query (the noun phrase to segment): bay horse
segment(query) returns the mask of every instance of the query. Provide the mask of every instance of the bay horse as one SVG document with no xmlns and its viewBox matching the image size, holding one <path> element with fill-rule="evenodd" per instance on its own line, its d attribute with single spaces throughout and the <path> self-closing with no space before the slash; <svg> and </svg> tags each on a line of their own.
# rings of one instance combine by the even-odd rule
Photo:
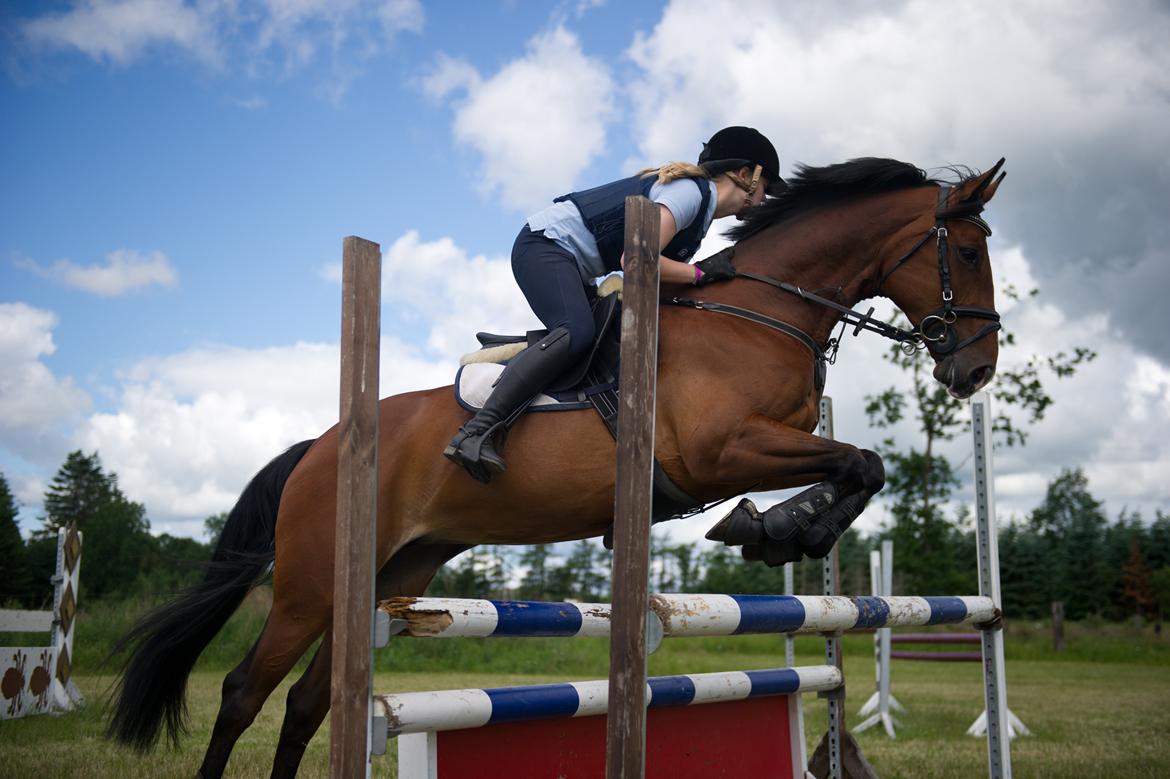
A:
<svg viewBox="0 0 1170 779">
<path fill-rule="evenodd" d="M 661 309 L 655 438 L 656 456 L 675 485 L 702 502 L 820 482 L 831 487 L 828 507 L 821 503 L 812 517 L 760 514 L 742 503 L 717 528 L 727 543 L 744 543 L 767 562 L 801 551 L 821 557 L 885 479 L 880 458 L 872 452 L 814 435 L 822 386 L 817 375 L 838 323 L 881 332 L 911 348 L 927 346 L 935 360 L 934 376 L 956 397 L 967 397 L 991 380 L 998 355 L 998 325 L 986 238 L 991 232 L 979 215 L 1002 181 L 1002 159 L 990 171 L 946 185 L 905 162 L 868 158 L 819 168 L 800 166 L 786 193 L 757 207 L 733 233 L 736 279 L 695 290 L 683 290 Z M 336 426 L 315 440 L 300 443 L 273 460 L 253 478 L 230 513 L 203 581 L 142 619 L 118 644 L 129 652 L 118 686 L 108 735 L 144 751 L 154 746 L 164 725 L 173 743 L 184 729 L 186 681 L 196 659 L 257 582 L 272 568 L 273 605 L 258 641 L 223 681 L 222 702 L 199 774 L 204 779 L 222 776 L 233 746 L 271 693 L 316 639 L 325 637 L 302 677 L 291 687 L 271 776 L 294 776 L 305 748 L 329 710 L 333 564 L 338 443 Z M 615 447 L 603 422 L 591 411 L 525 415 L 513 426 L 508 441 L 508 470 L 486 486 L 441 456 L 448 438 L 467 418 L 449 386 L 397 395 L 380 400 L 377 546 L 377 597 L 420 596 L 439 568 L 453 556 L 477 544 L 544 544 L 600 536 L 614 520 Z M 875 295 L 890 298 L 915 327 L 902 331 L 849 308 Z M 822 531 L 819 536 L 777 539 L 774 526 L 788 522 Z"/>
</svg>

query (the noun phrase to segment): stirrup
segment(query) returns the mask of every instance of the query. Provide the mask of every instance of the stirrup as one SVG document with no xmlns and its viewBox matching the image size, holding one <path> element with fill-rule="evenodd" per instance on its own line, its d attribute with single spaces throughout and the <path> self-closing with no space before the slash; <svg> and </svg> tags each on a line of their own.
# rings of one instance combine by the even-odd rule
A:
<svg viewBox="0 0 1170 779">
<path fill-rule="evenodd" d="M 492 438 L 499 425 L 495 425 L 479 434 L 469 433 L 463 426 L 442 453 L 445 457 L 455 463 L 461 465 L 475 480 L 489 484 L 493 476 L 506 470 L 506 465 L 492 442 Z"/>
</svg>

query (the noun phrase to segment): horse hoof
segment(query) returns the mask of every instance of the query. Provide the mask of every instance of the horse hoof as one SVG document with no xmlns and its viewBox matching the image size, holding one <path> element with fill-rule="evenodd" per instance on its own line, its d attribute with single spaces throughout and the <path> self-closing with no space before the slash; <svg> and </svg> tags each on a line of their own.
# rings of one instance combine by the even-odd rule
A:
<svg viewBox="0 0 1170 779">
<path fill-rule="evenodd" d="M 705 536 L 707 540 L 720 541 L 729 546 L 746 545 L 753 544 L 757 544 L 764 539 L 764 528 L 758 511 L 750 499 L 745 498 L 709 531 Z"/>
<path fill-rule="evenodd" d="M 803 555 L 798 545 L 791 543 L 779 543 L 767 540 L 763 543 L 746 544 L 742 547 L 741 554 L 746 562 L 763 562 L 770 567 L 775 567 L 802 560 Z"/>
</svg>

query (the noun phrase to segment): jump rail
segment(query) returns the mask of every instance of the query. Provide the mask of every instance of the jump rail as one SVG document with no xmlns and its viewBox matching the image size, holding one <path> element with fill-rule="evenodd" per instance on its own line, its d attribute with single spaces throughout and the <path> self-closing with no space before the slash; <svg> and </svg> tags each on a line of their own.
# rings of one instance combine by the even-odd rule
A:
<svg viewBox="0 0 1170 779">
<path fill-rule="evenodd" d="M 494 723 L 565 717 L 586 717 L 606 714 L 608 704 L 608 680 L 591 681 L 497 688 L 401 693 L 375 696 L 375 707 L 385 718 L 389 735 L 476 728 Z M 830 666 L 803 667 L 667 676 L 647 679 L 647 694 L 649 708 L 716 703 L 759 697 L 822 691 L 839 687 L 843 680 L 839 670 Z"/>
<path fill-rule="evenodd" d="M 989 597 L 880 597 L 666 594 L 650 596 L 650 611 L 665 637 L 834 632 L 862 628 L 992 622 L 999 614 Z M 611 606 L 605 603 L 586 604 L 521 601 L 471 600 L 447 598 L 392 598 L 379 603 L 375 631 L 377 646 L 384 646 L 391 635 L 435 638 L 470 637 L 545 636 L 580 637 L 609 635 Z"/>
</svg>

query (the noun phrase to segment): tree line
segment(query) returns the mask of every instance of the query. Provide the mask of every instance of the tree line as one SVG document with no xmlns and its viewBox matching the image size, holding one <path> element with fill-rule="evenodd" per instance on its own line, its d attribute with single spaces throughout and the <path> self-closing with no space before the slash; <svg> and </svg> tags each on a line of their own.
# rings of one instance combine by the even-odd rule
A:
<svg viewBox="0 0 1170 779">
<path fill-rule="evenodd" d="M 1048 616 L 1052 601 L 1063 601 L 1068 619 L 1144 617 L 1157 620 L 1170 605 L 1170 516 L 1160 511 L 1148 522 L 1136 512 L 1123 511 L 1111 521 L 1091 492 L 1082 470 L 1066 470 L 1049 484 L 1044 500 L 1029 514 L 1000 526 L 1000 564 L 1005 611 L 1016 619 Z M 227 515 L 214 515 L 205 521 L 207 541 L 151 534 L 144 506 L 125 497 L 115 474 L 103 470 L 98 454 L 70 453 L 46 491 L 41 526 L 24 542 L 16 524 L 17 503 L 0 473 L 0 607 L 48 608 L 58 528 L 75 522 L 85 535 L 82 574 L 83 600 L 163 596 L 199 579 Z M 595 539 L 570 543 L 521 547 L 481 546 L 465 553 L 440 570 L 427 593 L 447 596 L 595 602 L 610 600 L 611 554 Z M 857 595 L 870 592 L 868 553 L 888 537 L 895 542 L 894 594 L 965 594 L 977 591 L 974 531 L 969 509 L 960 505 L 954 516 L 923 523 L 921 514 L 898 509 L 900 491 L 894 482 L 889 497 L 892 521 L 879 534 L 846 533 L 839 543 L 843 593 Z M 655 530 L 651 547 L 652 591 L 762 594 L 783 592 L 783 570 L 743 562 L 736 551 L 723 547 L 702 550 L 689 543 L 670 543 L 661 528 Z M 795 593 L 810 594 L 821 592 L 821 562 L 806 560 L 794 565 Z"/>
</svg>

